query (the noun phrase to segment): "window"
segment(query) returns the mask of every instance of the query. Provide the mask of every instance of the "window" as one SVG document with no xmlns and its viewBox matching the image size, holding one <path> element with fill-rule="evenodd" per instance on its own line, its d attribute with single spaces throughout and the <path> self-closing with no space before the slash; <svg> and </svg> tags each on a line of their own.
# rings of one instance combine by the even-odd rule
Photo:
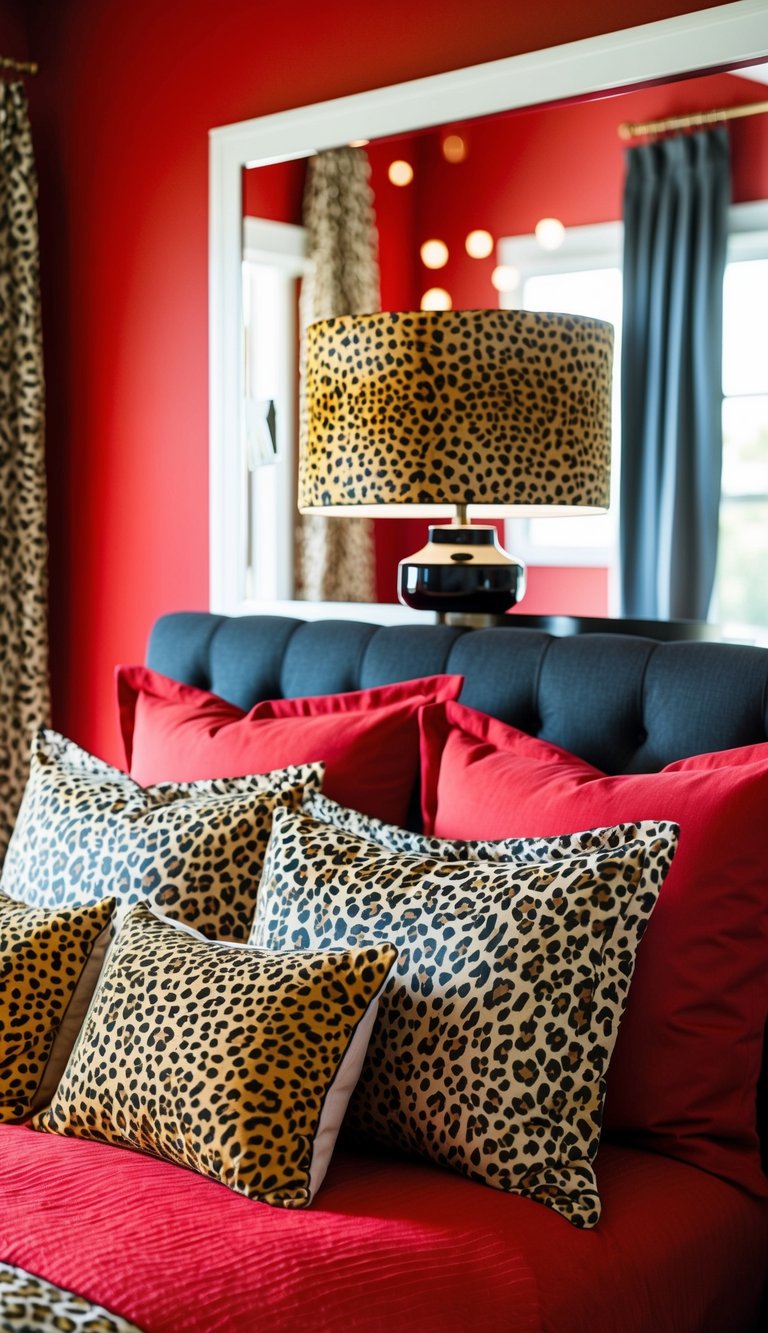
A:
<svg viewBox="0 0 768 1333">
<path fill-rule="evenodd" d="M 726 270 L 724 289 L 723 420 L 723 462 L 719 544 L 713 616 L 730 636 L 768 641 L 768 587 L 765 564 L 768 559 L 768 231 L 755 231 L 732 237 L 732 256 Z"/>
<path fill-rule="evenodd" d="M 723 368 L 723 461 L 718 560 L 711 615 L 728 637 L 768 641 L 768 450 L 768 202 L 733 207 L 724 289 Z M 512 265 L 521 275 L 516 289 L 503 295 L 501 305 L 586 314 L 611 321 L 617 330 L 614 383 L 612 502 L 608 516 L 596 518 L 545 519 L 514 523 L 509 540 L 529 563 L 566 565 L 605 564 L 611 569 L 612 613 L 618 611 L 618 491 L 620 452 L 621 223 L 568 229 L 562 249 L 547 256 L 532 237 L 507 237 L 499 242 L 499 263 Z"/>
<path fill-rule="evenodd" d="M 555 252 L 545 253 L 533 237 L 511 237 L 500 240 L 498 250 L 499 264 L 510 265 L 520 276 L 518 287 L 501 295 L 502 306 L 590 315 L 615 325 L 613 440 L 611 506 L 606 516 L 550 518 L 509 521 L 508 544 L 530 565 L 597 565 L 610 567 L 613 584 L 617 576 L 620 433 L 619 397 L 620 393 L 621 267 L 622 226 L 617 223 L 567 229 L 562 246 Z"/>
<path fill-rule="evenodd" d="M 301 227 L 249 218 L 244 219 L 242 282 L 244 353 L 242 432 L 241 448 L 244 550 L 242 563 L 243 587 L 238 591 L 243 602 L 290 598 L 293 594 L 293 545 L 296 492 L 295 461 L 297 453 L 298 319 L 299 280 L 308 267 L 305 232 Z"/>
</svg>

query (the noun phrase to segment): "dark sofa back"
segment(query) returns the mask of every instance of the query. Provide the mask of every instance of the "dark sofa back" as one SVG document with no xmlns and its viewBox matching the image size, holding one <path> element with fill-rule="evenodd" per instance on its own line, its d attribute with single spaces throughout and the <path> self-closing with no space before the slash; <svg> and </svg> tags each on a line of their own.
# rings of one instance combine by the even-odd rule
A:
<svg viewBox="0 0 768 1333">
<path fill-rule="evenodd" d="M 515 626 L 476 630 L 442 626 L 382 627 L 355 621 L 305 621 L 265 616 L 231 618 L 183 611 L 160 618 L 151 632 L 147 663 L 162 673 L 214 692 L 245 709 L 261 699 L 354 690 L 444 671 L 465 675 L 462 702 L 566 748 L 609 773 L 654 771 L 690 755 L 768 739 L 768 649 L 712 642 L 662 642 L 620 634 L 588 634 L 564 637 Z"/>
</svg>

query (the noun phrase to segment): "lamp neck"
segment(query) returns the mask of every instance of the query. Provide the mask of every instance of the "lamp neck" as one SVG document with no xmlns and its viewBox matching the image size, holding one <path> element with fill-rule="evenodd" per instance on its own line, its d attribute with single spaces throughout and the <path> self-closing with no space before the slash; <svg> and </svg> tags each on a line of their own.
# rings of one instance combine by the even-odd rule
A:
<svg viewBox="0 0 768 1333">
<path fill-rule="evenodd" d="M 467 526 L 469 522 L 468 515 L 468 504 L 464 503 L 457 503 L 455 513 L 451 520 L 451 526 Z"/>
</svg>

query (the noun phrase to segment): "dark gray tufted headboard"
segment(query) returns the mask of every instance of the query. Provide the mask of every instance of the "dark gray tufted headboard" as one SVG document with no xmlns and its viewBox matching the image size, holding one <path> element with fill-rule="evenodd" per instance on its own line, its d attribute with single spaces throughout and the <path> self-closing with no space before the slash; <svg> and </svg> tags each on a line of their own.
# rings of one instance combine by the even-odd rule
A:
<svg viewBox="0 0 768 1333">
<path fill-rule="evenodd" d="M 302 621 L 278 617 L 228 617 L 183 611 L 160 618 L 151 632 L 147 663 L 162 673 L 214 692 L 246 709 L 261 699 L 353 690 L 422 675 L 449 672 L 466 676 L 461 701 L 571 750 L 607 772 L 653 771 L 689 755 L 768 739 L 768 649 L 711 642 L 662 642 L 620 634 L 587 634 L 558 638 L 535 629 L 505 627 L 474 631 L 444 626 L 381 627 L 356 621 Z"/>
</svg>

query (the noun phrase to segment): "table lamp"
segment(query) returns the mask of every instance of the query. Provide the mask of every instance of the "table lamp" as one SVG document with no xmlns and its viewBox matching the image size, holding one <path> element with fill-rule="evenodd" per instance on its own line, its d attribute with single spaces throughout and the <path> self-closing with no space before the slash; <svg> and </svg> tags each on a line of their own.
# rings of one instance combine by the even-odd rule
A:
<svg viewBox="0 0 768 1333">
<path fill-rule="evenodd" d="M 470 517 L 604 512 L 609 503 L 612 325 L 582 316 L 512 310 L 463 310 L 380 313 L 339 317 L 313 323 L 306 331 L 306 361 L 302 386 L 298 502 L 303 513 L 381 517 L 450 516 L 451 523 L 430 526 L 428 544 L 398 565 L 398 597 L 407 606 L 444 612 L 502 614 L 522 598 L 525 584 L 524 566 L 501 548 L 494 525 L 470 523 Z"/>
</svg>

